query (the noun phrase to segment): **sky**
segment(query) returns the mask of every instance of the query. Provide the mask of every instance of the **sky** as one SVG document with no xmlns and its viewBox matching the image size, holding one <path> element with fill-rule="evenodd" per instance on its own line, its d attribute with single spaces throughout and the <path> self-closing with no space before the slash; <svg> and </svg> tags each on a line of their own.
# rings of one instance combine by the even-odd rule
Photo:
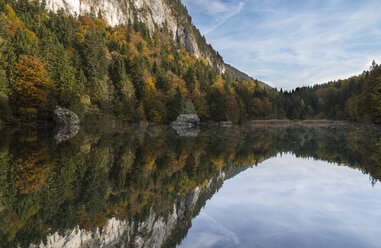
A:
<svg viewBox="0 0 381 248">
<path fill-rule="evenodd" d="M 288 90 L 296 87 L 321 83 L 357 75 L 368 69 L 372 61 L 381 62 L 381 0 L 375 0 L 182 0 L 191 15 L 193 22 L 200 30 L 207 40 L 223 57 L 226 63 L 230 64 L 251 76 L 267 83 L 271 86 Z"/>
</svg>

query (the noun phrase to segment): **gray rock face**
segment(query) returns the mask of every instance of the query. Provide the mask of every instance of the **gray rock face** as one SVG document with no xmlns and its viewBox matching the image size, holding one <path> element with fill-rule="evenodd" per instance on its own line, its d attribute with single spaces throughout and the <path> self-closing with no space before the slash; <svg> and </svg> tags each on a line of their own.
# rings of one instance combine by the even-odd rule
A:
<svg viewBox="0 0 381 248">
<path fill-rule="evenodd" d="M 178 24 L 177 26 L 176 35 L 176 41 L 184 46 L 186 50 L 198 57 L 200 57 L 200 52 L 195 38 L 193 34 L 194 33 L 190 33 L 189 30 L 185 29 L 182 25 Z M 209 61 L 211 60 L 207 61 L 211 64 L 213 64 Z"/>
<path fill-rule="evenodd" d="M 195 114 L 186 114 L 178 116 L 177 120 L 172 123 L 172 127 L 186 127 L 191 128 L 195 127 L 199 125 L 200 121 L 199 117 Z"/>
<path fill-rule="evenodd" d="M 99 10 L 109 25 L 114 26 L 128 23 L 128 21 L 135 22 L 144 22 L 147 26 L 151 34 L 155 32 L 156 28 L 162 28 L 165 24 L 174 36 L 173 38 L 178 41 L 191 52 L 196 56 L 201 56 L 200 52 L 193 33 L 187 31 L 172 13 L 171 9 L 167 2 L 162 0 L 135 0 L 131 1 L 125 0 L 72 0 L 47 0 L 46 5 L 48 9 L 55 11 L 62 9 L 67 13 L 75 15 L 88 14 L 93 10 L 97 14 Z"/>
<path fill-rule="evenodd" d="M 74 137 L 78 132 L 80 128 L 79 126 L 80 122 L 80 120 L 77 115 L 73 112 L 67 109 L 57 106 L 53 113 L 53 120 L 56 122 L 57 126 L 54 137 L 58 144 L 59 143 L 60 143 L 68 140 Z"/>
<path fill-rule="evenodd" d="M 80 123 L 80 121 L 77 115 L 73 112 L 67 109 L 57 106 L 53 113 L 53 118 L 57 125 L 62 126 L 78 126 Z"/>
<path fill-rule="evenodd" d="M 165 25 L 173 35 L 173 39 L 183 45 L 186 49 L 197 57 L 202 57 L 208 61 L 208 63 L 218 69 L 221 73 L 225 73 L 225 66 L 223 61 L 217 61 L 210 52 L 201 50 L 194 34 L 194 30 L 189 28 L 190 23 L 185 16 L 178 17 L 171 8 L 167 1 L 163 0 L 77 0 L 46 0 L 46 7 L 55 12 L 62 9 L 68 14 L 77 15 L 89 14 L 92 10 L 96 13 L 101 12 L 103 17 L 109 25 L 114 26 L 122 24 L 126 24 L 130 21 L 133 22 L 142 22 L 146 24 L 151 34 L 155 32 L 157 28 L 163 28 Z"/>
</svg>

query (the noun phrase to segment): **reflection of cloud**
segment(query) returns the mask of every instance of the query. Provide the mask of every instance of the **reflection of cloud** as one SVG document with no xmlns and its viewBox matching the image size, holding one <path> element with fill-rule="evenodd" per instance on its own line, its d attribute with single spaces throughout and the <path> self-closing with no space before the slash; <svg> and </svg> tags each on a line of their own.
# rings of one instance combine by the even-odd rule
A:
<svg viewBox="0 0 381 248">
<path fill-rule="evenodd" d="M 219 1 L 224 7 L 217 8 L 215 12 L 211 12 L 212 1 L 205 1 L 205 5 L 209 6 L 209 11 L 201 8 L 190 0 L 185 2 L 189 8 L 195 22 L 207 36 L 208 41 L 223 55 L 225 61 L 258 78 L 268 82 L 272 85 L 289 89 L 303 84 L 308 85 L 351 76 L 358 74 L 367 69 L 373 58 L 381 62 L 381 19 L 379 13 L 381 2 L 377 0 L 353 1 L 355 0 L 289 1 L 285 2 L 280 0 L 260 1 L 241 0 L 241 9 L 236 5 L 236 1 L 229 0 Z M 203 2 L 199 0 L 195 2 Z"/>
<path fill-rule="evenodd" d="M 198 233 L 197 238 L 198 239 L 195 239 L 190 242 L 186 242 L 181 245 L 181 247 L 185 248 L 202 247 L 213 247 L 217 244 L 221 242 L 224 238 L 223 236 L 214 234 L 206 233 Z"/>
<path fill-rule="evenodd" d="M 212 217 L 205 213 L 202 213 L 203 217 L 211 224 L 212 224 L 215 229 L 213 230 L 217 231 L 222 234 L 226 238 L 224 239 L 229 239 L 233 241 L 234 243 L 234 244 L 238 245 L 239 241 L 239 240 L 236 234 L 225 227 L 221 224 L 221 222 Z"/>
<path fill-rule="evenodd" d="M 182 245 L 182 247 L 217 247 L 226 246 L 226 244 L 234 245 L 234 247 L 239 247 L 239 240 L 236 234 L 224 226 L 221 221 L 214 218 L 204 213 L 199 214 L 202 218 L 202 222 L 205 222 L 211 228 L 207 230 L 197 230 L 196 233 L 197 239 L 193 239 L 189 242 L 187 239 Z M 207 232 L 211 229 L 213 233 Z"/>
<path fill-rule="evenodd" d="M 222 233 L 227 236 L 233 233 L 242 247 L 250 246 L 261 247 L 380 247 L 381 213 L 379 209 L 381 202 L 381 184 L 376 184 L 374 189 L 366 176 L 357 170 L 342 166 L 342 167 L 322 161 L 315 161 L 311 159 L 298 159 L 288 153 L 268 160 L 256 167 L 248 170 L 225 182 L 223 187 L 206 205 L 198 217 L 192 221 L 192 227 L 184 243 L 197 240 L 200 234 L 218 236 Z M 200 245 L 199 247 L 215 247 L 212 245 Z M 232 243 L 228 240 L 223 240 L 227 245 Z M 228 227 L 228 232 L 224 232 L 224 227 Z"/>
</svg>

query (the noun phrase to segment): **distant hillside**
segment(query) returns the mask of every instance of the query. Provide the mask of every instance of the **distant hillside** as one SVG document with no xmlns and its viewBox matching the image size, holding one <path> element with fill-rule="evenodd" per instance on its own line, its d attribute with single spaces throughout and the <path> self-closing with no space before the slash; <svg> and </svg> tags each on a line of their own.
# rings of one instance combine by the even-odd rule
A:
<svg viewBox="0 0 381 248">
<path fill-rule="evenodd" d="M 225 63 L 225 67 L 226 69 L 225 74 L 231 78 L 233 80 L 240 80 L 240 79 L 248 81 L 253 80 L 255 80 L 254 79 L 245 73 L 240 71 L 232 66 L 228 64 Z"/>
<path fill-rule="evenodd" d="M 254 79 L 245 73 L 228 64 L 225 63 L 225 69 L 226 67 L 225 75 L 229 77 L 234 81 L 236 80 L 240 80 L 253 81 L 260 82 L 263 86 L 271 88 L 272 87 L 263 82 Z"/>
</svg>

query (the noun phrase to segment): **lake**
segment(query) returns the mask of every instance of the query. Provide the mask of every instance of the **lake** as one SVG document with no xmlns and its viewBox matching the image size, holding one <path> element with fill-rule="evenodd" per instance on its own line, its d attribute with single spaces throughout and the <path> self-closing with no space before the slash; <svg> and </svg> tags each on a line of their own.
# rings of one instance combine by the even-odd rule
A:
<svg viewBox="0 0 381 248">
<path fill-rule="evenodd" d="M 81 128 L 69 134 L 64 133 L 60 130 L 21 128 L 0 130 L 0 211 L 0 247 L 256 247 L 381 247 L 381 156 L 381 129 L 372 125 L 334 125 L 250 125 L 221 128 L 216 127 L 187 130 L 174 130 L 169 127 L 110 126 Z"/>
</svg>

